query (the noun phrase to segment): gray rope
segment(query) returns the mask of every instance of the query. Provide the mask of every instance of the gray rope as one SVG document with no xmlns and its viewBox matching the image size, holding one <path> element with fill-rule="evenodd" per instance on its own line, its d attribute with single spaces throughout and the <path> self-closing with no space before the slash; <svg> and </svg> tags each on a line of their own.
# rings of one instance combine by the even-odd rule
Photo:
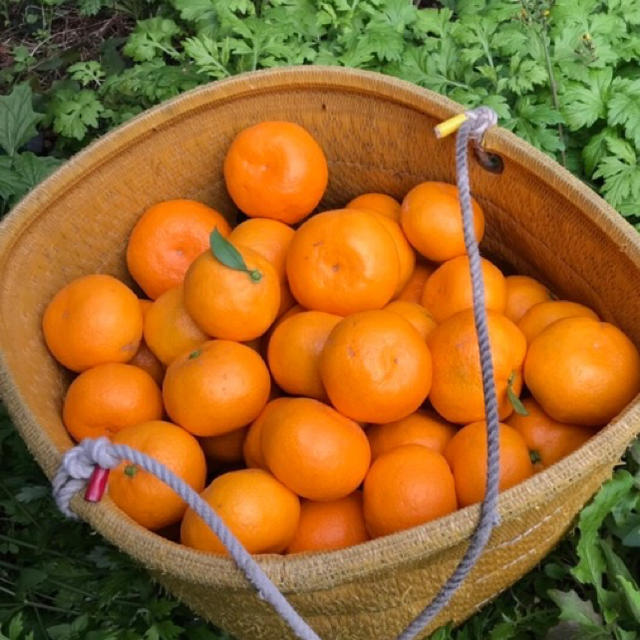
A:
<svg viewBox="0 0 640 640">
<path fill-rule="evenodd" d="M 457 181 L 462 212 L 465 246 L 469 257 L 472 284 L 474 322 L 478 338 L 487 424 L 487 441 L 488 470 L 485 495 L 478 524 L 463 558 L 430 604 L 419 614 L 399 636 L 397 640 L 412 640 L 441 611 L 472 569 L 489 539 L 492 530 L 498 523 L 497 504 L 499 488 L 499 437 L 498 410 L 493 373 L 493 367 L 484 299 L 484 289 L 479 250 L 475 237 L 469 183 L 467 150 L 469 139 L 479 140 L 485 131 L 497 122 L 497 115 L 486 106 L 467 112 L 468 118 L 458 131 L 456 143 L 456 159 Z M 286 622 L 300 640 L 321 640 L 318 636 L 289 603 L 212 508 L 189 486 L 161 463 L 143 453 L 124 445 L 114 445 L 106 438 L 84 440 L 67 452 L 53 481 L 54 498 L 61 511 L 70 517 L 76 517 L 69 507 L 70 499 L 85 486 L 96 465 L 110 470 L 123 461 L 129 461 L 157 477 L 175 491 L 205 522 L 221 541 L 234 561 L 257 591 L 259 597 L 267 601 Z"/>
</svg>

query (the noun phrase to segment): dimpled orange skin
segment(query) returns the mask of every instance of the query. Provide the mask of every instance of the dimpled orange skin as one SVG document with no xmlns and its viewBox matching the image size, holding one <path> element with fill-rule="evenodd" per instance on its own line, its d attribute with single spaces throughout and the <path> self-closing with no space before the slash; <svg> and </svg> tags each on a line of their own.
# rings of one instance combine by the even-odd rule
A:
<svg viewBox="0 0 640 640">
<path fill-rule="evenodd" d="M 425 285 L 421 303 L 432 315 L 437 323 L 441 323 L 446 319 L 463 310 L 472 308 L 473 302 L 469 260 L 467 256 L 459 256 L 444 263 L 429 277 Z M 502 314 L 506 305 L 506 284 L 504 276 L 498 268 L 489 261 L 483 258 L 481 260 L 485 299 L 485 307 Z"/>
<path fill-rule="evenodd" d="M 372 213 L 385 228 L 393 240 L 396 247 L 399 263 L 399 278 L 393 296 L 398 295 L 402 291 L 412 275 L 415 266 L 416 258 L 415 252 L 407 240 L 399 224 L 381 213 L 373 211 Z"/>
<path fill-rule="evenodd" d="M 287 274 L 291 291 L 300 305 L 306 308 L 344 316 L 363 310 L 380 308 L 390 301 L 397 287 L 399 276 L 399 263 L 397 249 L 391 236 L 373 213 L 359 210 L 341 209 L 317 214 L 304 223 L 297 231 L 287 253 Z"/>
<path fill-rule="evenodd" d="M 538 460 L 534 462 L 534 470 L 539 471 L 552 465 L 580 447 L 597 433 L 597 429 L 581 426 L 561 423 L 554 420 L 544 413 L 536 401 L 532 398 L 526 398 L 523 403 L 529 415 L 520 415 L 514 412 L 506 422 L 510 426 L 517 430 L 525 441 L 529 450 Z"/>
<path fill-rule="evenodd" d="M 413 247 L 424 257 L 435 262 L 443 262 L 466 253 L 462 225 L 462 218 L 457 187 L 448 183 L 436 182 L 422 182 L 408 192 L 401 205 L 401 224 L 407 238 Z M 475 235 L 479 243 L 484 235 L 484 214 L 476 200 L 472 198 Z"/>
<path fill-rule="evenodd" d="M 206 470 L 205 457 L 197 440 L 183 429 L 171 423 L 162 421 L 151 421 L 128 427 L 118 432 L 113 438 L 113 443 L 127 445 L 152 457 L 167 467 L 190 486 L 195 492 L 201 492 L 205 484 Z M 125 461 L 110 472 L 108 492 L 112 500 L 128 515 L 141 525 L 152 530 L 156 530 L 179 521 L 188 506 L 173 490 L 153 475 Z M 124 471 L 130 466 L 134 467 L 132 475 Z"/>
<path fill-rule="evenodd" d="M 361 427 L 355 422 L 345 417 L 330 407 L 316 400 L 307 398 L 281 398 L 276 406 L 264 417 L 261 436 L 262 453 L 269 469 L 283 484 L 300 496 L 308 499 L 321 501 L 338 499 L 352 493 L 364 479 L 370 463 L 370 450 L 368 441 Z"/>
<path fill-rule="evenodd" d="M 345 208 L 349 208 L 374 211 L 398 223 L 400 222 L 400 214 L 401 210 L 400 203 L 392 197 L 386 194 L 378 193 L 367 193 L 356 197 L 347 204 Z"/>
<path fill-rule="evenodd" d="M 442 454 L 447 444 L 457 431 L 456 427 L 448 423 L 431 411 L 420 410 L 398 421 L 385 424 L 370 425 L 366 431 L 371 447 L 372 460 L 397 447 L 407 444 L 415 444 L 423 446 Z"/>
<path fill-rule="evenodd" d="M 279 221 L 266 218 L 252 218 L 242 222 L 233 229 L 228 239 L 235 245 L 243 246 L 251 249 L 272 263 L 282 281 L 286 278 L 286 254 L 295 233 L 293 228 Z"/>
<path fill-rule="evenodd" d="M 547 414 L 555 420 L 566 423 L 589 426 L 599 426 L 607 424 L 640 392 L 640 356 L 636 347 L 620 330 L 611 324 L 584 317 L 572 317 L 554 322 L 535 338 L 529 347 L 524 368 L 525 381 L 533 396 Z"/>
<path fill-rule="evenodd" d="M 433 360 L 433 378 L 429 398 L 432 405 L 440 415 L 450 422 L 464 424 L 482 419 L 485 413 L 478 345 L 472 310 L 467 310 L 450 317 L 432 331 L 427 340 Z M 513 391 L 518 396 L 522 386 L 521 372 L 526 352 L 526 340 L 516 325 L 502 315 L 488 310 L 487 317 L 500 419 L 504 419 L 514 411 L 507 395 L 508 378 L 514 373 Z"/>
<path fill-rule="evenodd" d="M 56 360 L 69 369 L 80 372 L 97 365 L 112 362 L 128 362 L 136 354 L 142 335 L 143 317 L 139 300 L 127 286 L 112 276 L 100 274 L 79 277 L 60 290 L 47 305 L 42 320 L 42 326 L 46 344 Z"/>
<path fill-rule="evenodd" d="M 415 302 L 413 303 L 421 304 L 424 287 L 428 278 L 435 270 L 436 266 L 422 262 L 417 262 L 409 279 L 402 290 L 394 299 L 400 301 Z"/>
<path fill-rule="evenodd" d="M 597 314 L 592 310 L 585 306 L 575 302 L 560 300 L 553 300 L 551 301 L 538 303 L 530 308 L 523 316 L 518 323 L 518 326 L 525 336 L 529 345 L 544 330 L 553 323 L 561 319 L 571 317 L 586 317 L 595 320 L 599 320 Z"/>
<path fill-rule="evenodd" d="M 157 384 L 161 387 L 164 376 L 165 367 L 149 348 L 143 340 L 142 340 L 135 355 L 128 363 L 141 369 L 150 375 Z"/>
<path fill-rule="evenodd" d="M 356 313 L 342 320 L 331 332 L 321 356 L 320 365 L 321 378 L 328 396 L 338 411 L 356 421 L 383 423 L 402 419 L 417 410 L 427 397 L 431 386 L 432 370 L 431 356 L 424 340 L 408 321 L 393 312 L 381 310 Z"/>
<path fill-rule="evenodd" d="M 201 493 L 201 497 L 210 505 L 249 552 L 254 554 L 283 552 L 295 534 L 300 515 L 300 502 L 297 496 L 266 471 L 259 469 L 245 469 L 226 473 L 218 477 Z M 193 510 L 188 509 L 183 519 L 181 527 L 181 541 L 184 545 L 207 552 L 227 555 L 227 551 L 219 539 Z"/>
<path fill-rule="evenodd" d="M 259 280 L 253 279 L 249 273 L 230 268 L 218 261 L 210 251 L 205 251 L 193 263 L 187 272 L 184 282 L 184 303 L 188 312 L 202 331 L 213 337 L 244 342 L 254 339 L 265 333 L 276 317 L 280 306 L 281 294 L 280 281 L 273 265 L 267 260 L 252 250 L 244 247 L 236 247 L 249 270 L 258 270 L 261 275 Z"/>
<path fill-rule="evenodd" d="M 507 299 L 504 315 L 517 324 L 527 311 L 536 304 L 552 300 L 552 295 L 548 288 L 538 281 L 530 277 L 521 275 L 512 275 L 506 277 Z"/>
<path fill-rule="evenodd" d="M 264 459 L 261 440 L 262 434 L 262 427 L 265 420 L 271 412 L 279 410 L 280 404 L 288 402 L 288 398 L 275 398 L 267 403 L 267 404 L 255 420 L 250 424 L 243 446 L 243 454 L 246 466 L 252 468 L 256 468 L 267 469 L 267 465 Z"/>
<path fill-rule="evenodd" d="M 179 355 L 209 339 L 209 336 L 202 331 L 189 315 L 184 305 L 183 287 L 179 286 L 169 290 L 158 297 L 146 314 L 144 325 L 144 339 L 151 350 L 163 364 L 168 365 Z"/>
<path fill-rule="evenodd" d="M 286 552 L 290 554 L 308 551 L 336 550 L 349 547 L 364 542 L 369 539 L 365 526 L 362 502 L 362 495 L 359 490 L 347 496 L 334 501 L 324 502 L 318 502 L 302 500 L 299 523 L 293 539 L 288 546 Z"/>
<path fill-rule="evenodd" d="M 459 505 L 463 507 L 482 501 L 485 494 L 487 467 L 487 445 L 486 422 L 480 421 L 464 426 L 448 444 L 445 450 L 445 456 L 453 472 Z M 518 484 L 533 475 L 534 471 L 527 446 L 519 432 L 507 425 L 500 422 L 499 427 L 500 459 L 500 469 L 499 490 L 503 491 Z"/>
<path fill-rule="evenodd" d="M 437 324 L 432 315 L 420 304 L 401 300 L 394 300 L 384 307 L 384 310 L 390 311 L 399 315 L 409 322 L 425 340 Z"/>
<path fill-rule="evenodd" d="M 455 511 L 457 507 L 456 494 L 453 475 L 443 455 L 420 445 L 408 444 L 393 449 L 377 458 L 373 463 L 364 483 L 364 516 L 368 532 L 374 538 L 410 528 L 444 516 Z"/>
<path fill-rule="evenodd" d="M 155 299 L 165 291 L 181 284 L 188 267 L 209 245 L 209 236 L 215 227 L 225 238 L 230 232 L 230 226 L 222 214 L 202 203 L 191 200 L 177 199 L 158 203 L 148 208 L 142 215 L 132 230 L 128 243 L 126 256 L 128 269 L 134 279 L 150 299 Z"/>
<path fill-rule="evenodd" d="M 248 429 L 248 427 L 244 427 L 221 435 L 202 438 L 199 440 L 206 457 L 214 462 L 229 464 L 239 462 L 243 460 L 243 447 Z"/>
<path fill-rule="evenodd" d="M 279 121 L 266 121 L 242 130 L 234 139 L 224 160 L 224 176 L 227 189 L 233 201 L 247 216 L 269 218 L 290 224 L 298 222 L 311 213 L 318 204 L 326 188 L 328 180 L 328 166 L 323 150 L 311 134 L 298 124 Z"/>
<path fill-rule="evenodd" d="M 74 379 L 67 391 L 63 406 L 63 421 L 67 429 L 77 442 L 87 437 L 111 436 L 125 427 L 161 418 L 163 413 L 162 396 L 158 386 L 148 373 L 130 364 L 116 363 L 108 363 L 86 370 Z"/>
<path fill-rule="evenodd" d="M 173 361 L 166 371 L 163 387 L 163 397 L 166 410 L 172 420 L 195 435 L 202 436 L 221 435 L 247 425 L 257 417 L 267 403 L 270 391 L 270 375 L 262 358 L 253 350 L 245 345 L 225 340 L 213 340 L 200 345 L 195 351 L 184 353 Z"/>
<path fill-rule="evenodd" d="M 295 314 L 279 324 L 271 335 L 268 346 L 268 362 L 271 373 L 276 383 L 287 393 L 321 399 L 327 398 L 320 376 L 319 365 L 321 352 L 332 329 L 342 320 L 342 316 L 316 311 L 307 311 Z"/>
</svg>

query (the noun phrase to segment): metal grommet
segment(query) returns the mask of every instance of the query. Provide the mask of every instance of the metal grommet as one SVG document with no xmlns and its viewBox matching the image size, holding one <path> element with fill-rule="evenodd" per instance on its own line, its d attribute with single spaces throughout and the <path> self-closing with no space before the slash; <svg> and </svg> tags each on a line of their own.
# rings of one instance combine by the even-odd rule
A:
<svg viewBox="0 0 640 640">
<path fill-rule="evenodd" d="M 489 152 L 482 148 L 482 146 L 476 142 L 474 142 L 473 147 L 474 156 L 482 168 L 494 174 L 499 174 L 503 172 L 504 168 L 504 163 L 501 157 L 497 154 Z"/>
</svg>

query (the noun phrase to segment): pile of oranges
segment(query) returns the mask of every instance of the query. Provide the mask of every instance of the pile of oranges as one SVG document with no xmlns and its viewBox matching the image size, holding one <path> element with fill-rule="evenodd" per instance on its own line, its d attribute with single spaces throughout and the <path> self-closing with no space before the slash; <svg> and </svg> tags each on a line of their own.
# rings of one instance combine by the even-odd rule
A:
<svg viewBox="0 0 640 640">
<path fill-rule="evenodd" d="M 143 212 L 130 234 L 125 258 L 137 291 L 108 274 L 85 275 L 68 284 L 49 302 L 43 317 L 44 340 L 55 359 L 78 374 L 69 387 L 62 408 L 63 422 L 74 439 L 105 436 L 156 457 L 204 497 L 251 553 L 287 553 L 342 548 L 430 521 L 483 499 L 486 474 L 486 426 L 478 347 L 472 312 L 472 294 L 456 186 L 426 181 L 412 188 L 400 203 L 386 194 L 364 193 L 338 210 L 315 212 L 329 182 L 325 153 L 310 133 L 292 122 L 263 122 L 241 131 L 229 147 L 223 166 L 227 191 L 246 219 L 233 228 L 217 210 L 189 199 L 160 202 Z M 578 448 L 620 412 L 640 390 L 640 354 L 624 333 L 581 304 L 557 299 L 542 283 L 523 275 L 506 275 L 485 257 L 482 266 L 500 420 L 500 489 L 510 488 Z M 136 523 L 202 551 L 226 553 L 219 540 L 173 491 L 134 464 L 124 463 L 110 473 L 109 497 Z M 482 241 L 485 221 L 481 205 L 473 200 L 476 237 Z"/>
</svg>

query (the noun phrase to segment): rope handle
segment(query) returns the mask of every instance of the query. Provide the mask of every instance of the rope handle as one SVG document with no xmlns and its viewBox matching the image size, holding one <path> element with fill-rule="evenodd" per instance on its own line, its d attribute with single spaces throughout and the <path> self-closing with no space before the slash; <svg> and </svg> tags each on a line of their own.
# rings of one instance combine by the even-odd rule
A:
<svg viewBox="0 0 640 640">
<path fill-rule="evenodd" d="M 488 541 L 492 530 L 499 522 L 497 507 L 499 488 L 499 433 L 498 408 L 494 379 L 479 248 L 475 238 L 468 169 L 468 140 L 479 142 L 486 130 L 497 123 L 497 114 L 489 107 L 478 107 L 445 121 L 436 127 L 437 138 L 456 132 L 456 177 L 462 214 L 465 246 L 469 259 L 472 284 L 474 321 L 478 340 L 487 426 L 487 472 L 485 496 L 481 506 L 480 518 L 463 557 L 450 577 L 433 599 L 414 619 L 396 640 L 411 640 L 425 628 L 446 605 L 476 563 Z M 115 445 L 106 437 L 94 439 L 85 439 L 66 453 L 52 483 L 54 497 L 60 510 L 70 518 L 78 518 L 70 509 L 70 499 L 86 486 L 85 499 L 91 502 L 100 501 L 106 487 L 109 471 L 123 461 L 129 461 L 157 477 L 175 491 L 205 522 L 224 544 L 233 560 L 256 590 L 259 597 L 269 603 L 301 640 L 321 640 L 271 581 L 253 557 L 244 547 L 213 509 L 188 485 L 164 465 L 153 458 L 126 445 Z"/>
</svg>

